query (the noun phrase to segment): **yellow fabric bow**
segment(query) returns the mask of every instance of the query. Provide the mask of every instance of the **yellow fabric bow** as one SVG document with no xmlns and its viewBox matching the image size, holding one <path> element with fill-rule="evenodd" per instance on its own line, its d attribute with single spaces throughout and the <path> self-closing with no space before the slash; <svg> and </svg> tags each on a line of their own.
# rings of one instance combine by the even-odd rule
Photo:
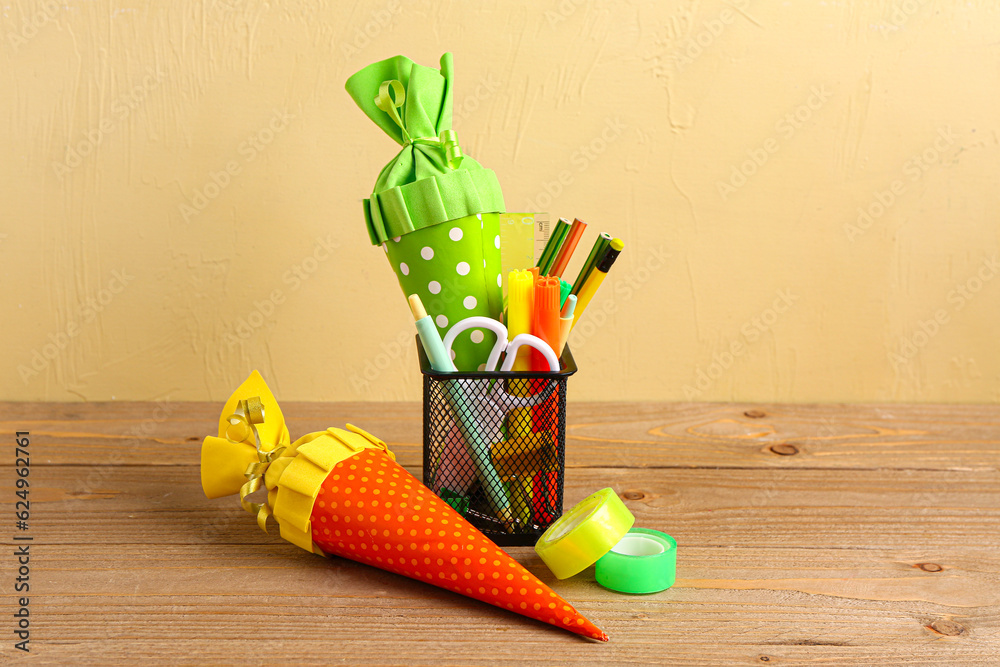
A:
<svg viewBox="0 0 1000 667">
<path fill-rule="evenodd" d="M 380 448 L 395 461 L 394 455 L 382 440 L 351 424 L 347 424 L 347 430 L 336 428 L 307 434 L 292 443 L 277 401 L 256 369 L 228 400 L 220 416 L 218 436 L 207 436 L 203 442 L 201 454 L 201 481 L 207 498 L 217 498 L 239 493 L 244 509 L 255 515 L 259 526 L 267 533 L 267 520 L 273 515 L 281 528 L 281 537 L 309 551 L 318 552 L 311 539 L 311 511 L 320 487 L 331 469 L 339 462 L 367 448 Z M 263 487 L 267 489 L 266 502 L 256 502 L 247 498 Z"/>
</svg>

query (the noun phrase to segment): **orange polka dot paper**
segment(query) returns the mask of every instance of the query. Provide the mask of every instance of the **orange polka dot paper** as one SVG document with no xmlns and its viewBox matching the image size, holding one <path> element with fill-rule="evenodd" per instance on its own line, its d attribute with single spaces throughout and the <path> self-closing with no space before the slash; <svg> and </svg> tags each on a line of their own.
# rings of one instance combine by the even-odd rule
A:
<svg viewBox="0 0 1000 667">
<path fill-rule="evenodd" d="M 312 539 L 326 554 L 334 554 L 434 585 L 557 626 L 586 637 L 607 641 L 608 637 L 557 594 L 492 542 L 413 476 L 378 449 L 367 449 L 335 465 L 322 484 L 311 514 Z"/>
</svg>

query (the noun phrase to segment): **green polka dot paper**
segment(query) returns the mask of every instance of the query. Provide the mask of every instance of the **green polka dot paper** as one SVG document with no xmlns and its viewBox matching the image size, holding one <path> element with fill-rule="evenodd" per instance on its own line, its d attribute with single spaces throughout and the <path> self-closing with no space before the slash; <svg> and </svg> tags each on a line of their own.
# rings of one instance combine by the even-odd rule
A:
<svg viewBox="0 0 1000 667">
<path fill-rule="evenodd" d="M 387 241 L 383 247 L 405 295 L 418 294 L 443 337 L 450 327 L 466 317 L 483 316 L 499 319 L 502 307 L 502 291 L 499 222 L 499 213 L 480 213 L 427 227 Z M 459 335 L 453 346 L 455 365 L 460 372 L 482 370 L 494 343 L 492 334 L 483 335 L 482 331 L 466 331 Z"/>
</svg>

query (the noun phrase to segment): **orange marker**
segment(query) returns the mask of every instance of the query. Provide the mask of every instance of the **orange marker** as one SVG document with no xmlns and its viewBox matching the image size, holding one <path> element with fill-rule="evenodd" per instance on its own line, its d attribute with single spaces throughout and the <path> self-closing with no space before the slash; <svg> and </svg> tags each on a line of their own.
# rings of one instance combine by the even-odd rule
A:
<svg viewBox="0 0 1000 667">
<path fill-rule="evenodd" d="M 560 327 L 560 282 L 558 278 L 548 277 L 538 279 L 535 286 L 532 333 L 545 342 L 555 351 L 559 350 Z M 549 371 L 549 365 L 542 354 L 533 349 L 531 371 Z"/>
</svg>

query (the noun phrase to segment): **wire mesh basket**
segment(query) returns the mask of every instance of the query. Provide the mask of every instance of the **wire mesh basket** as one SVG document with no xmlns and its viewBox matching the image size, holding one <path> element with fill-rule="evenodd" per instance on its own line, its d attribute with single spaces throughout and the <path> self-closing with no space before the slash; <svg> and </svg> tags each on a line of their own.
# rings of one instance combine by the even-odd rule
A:
<svg viewBox="0 0 1000 667">
<path fill-rule="evenodd" d="M 466 372 L 444 373 L 433 371 L 418 339 L 417 345 L 423 381 L 423 482 L 499 546 L 530 546 L 562 512 L 565 462 L 565 415 L 567 378 L 578 370 L 568 346 L 563 349 L 559 372 Z"/>
</svg>

